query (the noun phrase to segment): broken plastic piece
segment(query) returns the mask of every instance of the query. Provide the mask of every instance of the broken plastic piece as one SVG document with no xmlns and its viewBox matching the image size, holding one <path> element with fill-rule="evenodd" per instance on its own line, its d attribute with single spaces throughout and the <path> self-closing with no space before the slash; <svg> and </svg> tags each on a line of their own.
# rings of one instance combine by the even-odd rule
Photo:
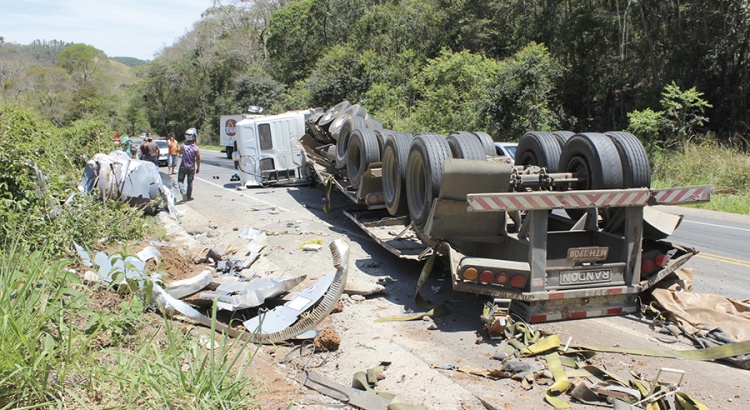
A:
<svg viewBox="0 0 750 410">
<path fill-rule="evenodd" d="M 204 270 L 203 272 L 193 277 L 177 281 L 170 283 L 166 290 L 172 297 L 179 298 L 183 298 L 187 296 L 198 292 L 208 286 L 214 278 L 210 270 Z"/>
</svg>

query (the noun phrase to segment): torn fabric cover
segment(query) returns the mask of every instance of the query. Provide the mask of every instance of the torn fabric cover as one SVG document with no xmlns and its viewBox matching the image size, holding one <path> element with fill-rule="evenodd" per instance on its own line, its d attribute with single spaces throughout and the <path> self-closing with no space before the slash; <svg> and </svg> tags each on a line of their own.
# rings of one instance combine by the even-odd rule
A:
<svg viewBox="0 0 750 410">
<path fill-rule="evenodd" d="M 174 195 L 163 183 L 157 167 L 151 162 L 132 159 L 125 152 L 117 150 L 107 155 L 101 153 L 97 154 L 86 163 L 81 181 L 77 187 L 80 193 L 90 192 L 94 187 L 100 188 L 103 198 L 130 202 L 136 205 L 145 205 L 154 200 L 161 197 L 164 201 L 169 212 L 175 218 L 179 217 L 179 213 L 176 208 Z"/>
</svg>

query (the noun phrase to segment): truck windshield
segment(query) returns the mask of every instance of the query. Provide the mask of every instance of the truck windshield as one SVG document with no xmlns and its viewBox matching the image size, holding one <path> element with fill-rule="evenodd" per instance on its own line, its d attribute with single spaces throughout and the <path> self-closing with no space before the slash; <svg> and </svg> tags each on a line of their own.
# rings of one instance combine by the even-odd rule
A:
<svg viewBox="0 0 750 410">
<path fill-rule="evenodd" d="M 258 129 L 260 142 L 260 146 L 261 150 L 268 150 L 273 149 L 273 144 L 272 140 L 270 124 L 259 124 Z"/>
</svg>

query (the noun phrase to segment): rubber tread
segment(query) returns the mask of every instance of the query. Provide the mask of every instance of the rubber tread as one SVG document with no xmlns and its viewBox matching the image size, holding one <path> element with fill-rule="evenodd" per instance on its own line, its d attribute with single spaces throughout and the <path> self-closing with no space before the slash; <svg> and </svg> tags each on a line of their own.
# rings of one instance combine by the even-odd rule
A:
<svg viewBox="0 0 750 410">
<path fill-rule="evenodd" d="M 493 138 L 489 134 L 482 132 L 472 132 L 479 139 L 483 146 L 486 155 L 492 157 L 496 157 L 497 155 L 495 147 Z"/>
<path fill-rule="evenodd" d="M 561 148 L 555 136 L 548 132 L 532 131 L 526 133 L 520 140 L 516 153 L 515 160 L 516 165 L 528 166 L 533 165 L 546 168 L 548 173 L 554 173 L 558 172 L 561 152 Z"/>
<path fill-rule="evenodd" d="M 622 165 L 623 179 L 623 188 L 650 188 L 651 176 L 649 159 L 645 149 L 639 139 L 631 133 L 619 131 L 610 131 L 605 134 L 612 140 L 618 151 Z"/>
<path fill-rule="evenodd" d="M 475 135 L 468 133 L 453 133 L 447 137 L 447 141 L 451 150 L 452 157 L 457 158 L 475 160 L 486 160 L 486 156 L 483 145 Z"/>
<path fill-rule="evenodd" d="M 450 147 L 445 137 L 439 134 L 431 133 L 423 133 L 417 135 L 412 142 L 409 152 L 406 183 L 407 201 L 410 217 L 415 226 L 419 229 L 423 229 L 429 217 L 433 200 L 439 193 L 444 174 L 444 163 L 446 158 L 451 158 Z"/>
<path fill-rule="evenodd" d="M 344 169 L 346 165 L 346 154 L 348 142 L 348 138 L 352 130 L 359 128 L 365 129 L 366 125 L 363 117 L 357 116 L 353 116 L 352 113 L 347 113 L 346 117 L 342 124 L 338 134 L 336 146 L 337 146 L 336 155 L 336 169 Z"/>
<path fill-rule="evenodd" d="M 410 146 L 414 138 L 413 134 L 400 132 L 394 133 L 388 132 L 385 136 L 383 152 L 381 156 L 382 164 L 382 183 L 387 212 L 393 216 L 399 216 L 406 215 L 408 211 L 406 189 L 406 177 Z"/>
<path fill-rule="evenodd" d="M 371 129 L 378 141 L 380 155 L 382 159 L 384 148 L 384 147 L 386 136 L 393 133 L 394 132 L 390 130 L 380 129 L 375 128 L 377 129 Z"/>
<path fill-rule="evenodd" d="M 560 131 L 555 131 L 551 133 L 555 136 L 561 148 L 564 146 L 568 139 L 569 140 L 574 134 L 575 133 L 571 131 L 567 131 L 559 130 Z"/>
<path fill-rule="evenodd" d="M 377 137 L 371 130 L 364 128 L 356 128 L 350 134 L 348 138 L 349 143 L 347 148 L 346 161 L 347 162 L 346 169 L 349 182 L 353 187 L 359 187 L 362 177 L 367 170 L 370 164 L 380 161 L 380 154 Z"/>
<path fill-rule="evenodd" d="M 587 181 L 575 188 L 588 190 L 605 189 L 623 189 L 623 182 L 622 167 L 619 154 L 615 145 L 606 135 L 599 133 L 580 133 L 571 137 L 563 147 L 560 162 L 561 170 L 568 172 L 575 172 L 580 165 L 586 163 L 588 170 Z"/>
</svg>

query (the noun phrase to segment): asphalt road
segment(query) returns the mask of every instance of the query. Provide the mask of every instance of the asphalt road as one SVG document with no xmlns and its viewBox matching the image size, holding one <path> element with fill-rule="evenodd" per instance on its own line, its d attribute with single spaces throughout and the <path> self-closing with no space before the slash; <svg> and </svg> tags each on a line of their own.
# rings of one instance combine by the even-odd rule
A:
<svg viewBox="0 0 750 410">
<path fill-rule="evenodd" d="M 231 231 L 247 226 L 285 231 L 288 226 L 302 226 L 308 234 L 330 239 L 341 237 L 351 243 L 354 272 L 361 278 L 391 277 L 384 293 L 370 297 L 346 310 L 342 316 L 331 316 L 332 323 L 340 331 L 346 330 L 339 354 L 319 372 L 342 384 L 350 383 L 353 368 L 382 360 L 394 361 L 390 372 L 403 372 L 402 381 L 395 382 L 392 377 L 382 381 L 383 390 L 404 394 L 414 403 L 422 402 L 433 408 L 485 408 L 473 398 L 481 398 L 497 408 L 550 408 L 542 399 L 544 392 L 537 387 L 527 392 L 522 391 L 517 382 L 507 379 L 494 381 L 444 370 L 444 366 L 469 366 L 477 368 L 492 368 L 498 365 L 491 358 L 501 344 L 484 338 L 479 316 L 485 300 L 472 294 L 451 291 L 445 271 L 432 274 L 421 293 L 435 303 L 445 302 L 449 307 L 449 315 L 434 319 L 437 331 L 428 330 L 429 321 L 372 323 L 375 318 L 421 310 L 413 302 L 416 279 L 422 265 L 398 259 L 380 247 L 337 210 L 347 204 L 344 196 L 336 195 L 333 204 L 335 211 L 328 214 L 322 212 L 322 189 L 312 187 L 243 189 L 229 179 L 235 172 L 232 162 L 221 153 L 202 151 L 202 172 L 196 176 L 195 200 L 178 206 L 219 225 L 219 230 Z M 697 248 L 702 253 L 685 265 L 695 269 L 694 290 L 748 300 L 749 264 L 743 249 L 749 242 L 750 225 L 741 218 L 686 210 L 687 215 L 678 231 L 671 239 L 677 243 Z M 686 391 L 712 408 L 727 409 L 750 408 L 750 395 L 740 388 L 750 383 L 750 373 L 716 362 L 703 362 L 609 354 L 597 356 L 596 363 L 625 376 L 632 370 L 654 377 L 661 367 L 684 369 L 687 373 Z M 667 344 L 659 340 L 647 321 L 635 315 L 541 323 L 535 327 L 581 344 L 667 350 L 693 348 L 683 343 Z M 271 237 L 276 243 L 266 257 L 290 272 L 306 271 L 309 256 L 296 251 L 298 242 L 308 238 L 284 234 Z M 441 396 L 435 389 L 450 393 Z M 576 408 L 595 408 L 576 404 Z"/>
</svg>

